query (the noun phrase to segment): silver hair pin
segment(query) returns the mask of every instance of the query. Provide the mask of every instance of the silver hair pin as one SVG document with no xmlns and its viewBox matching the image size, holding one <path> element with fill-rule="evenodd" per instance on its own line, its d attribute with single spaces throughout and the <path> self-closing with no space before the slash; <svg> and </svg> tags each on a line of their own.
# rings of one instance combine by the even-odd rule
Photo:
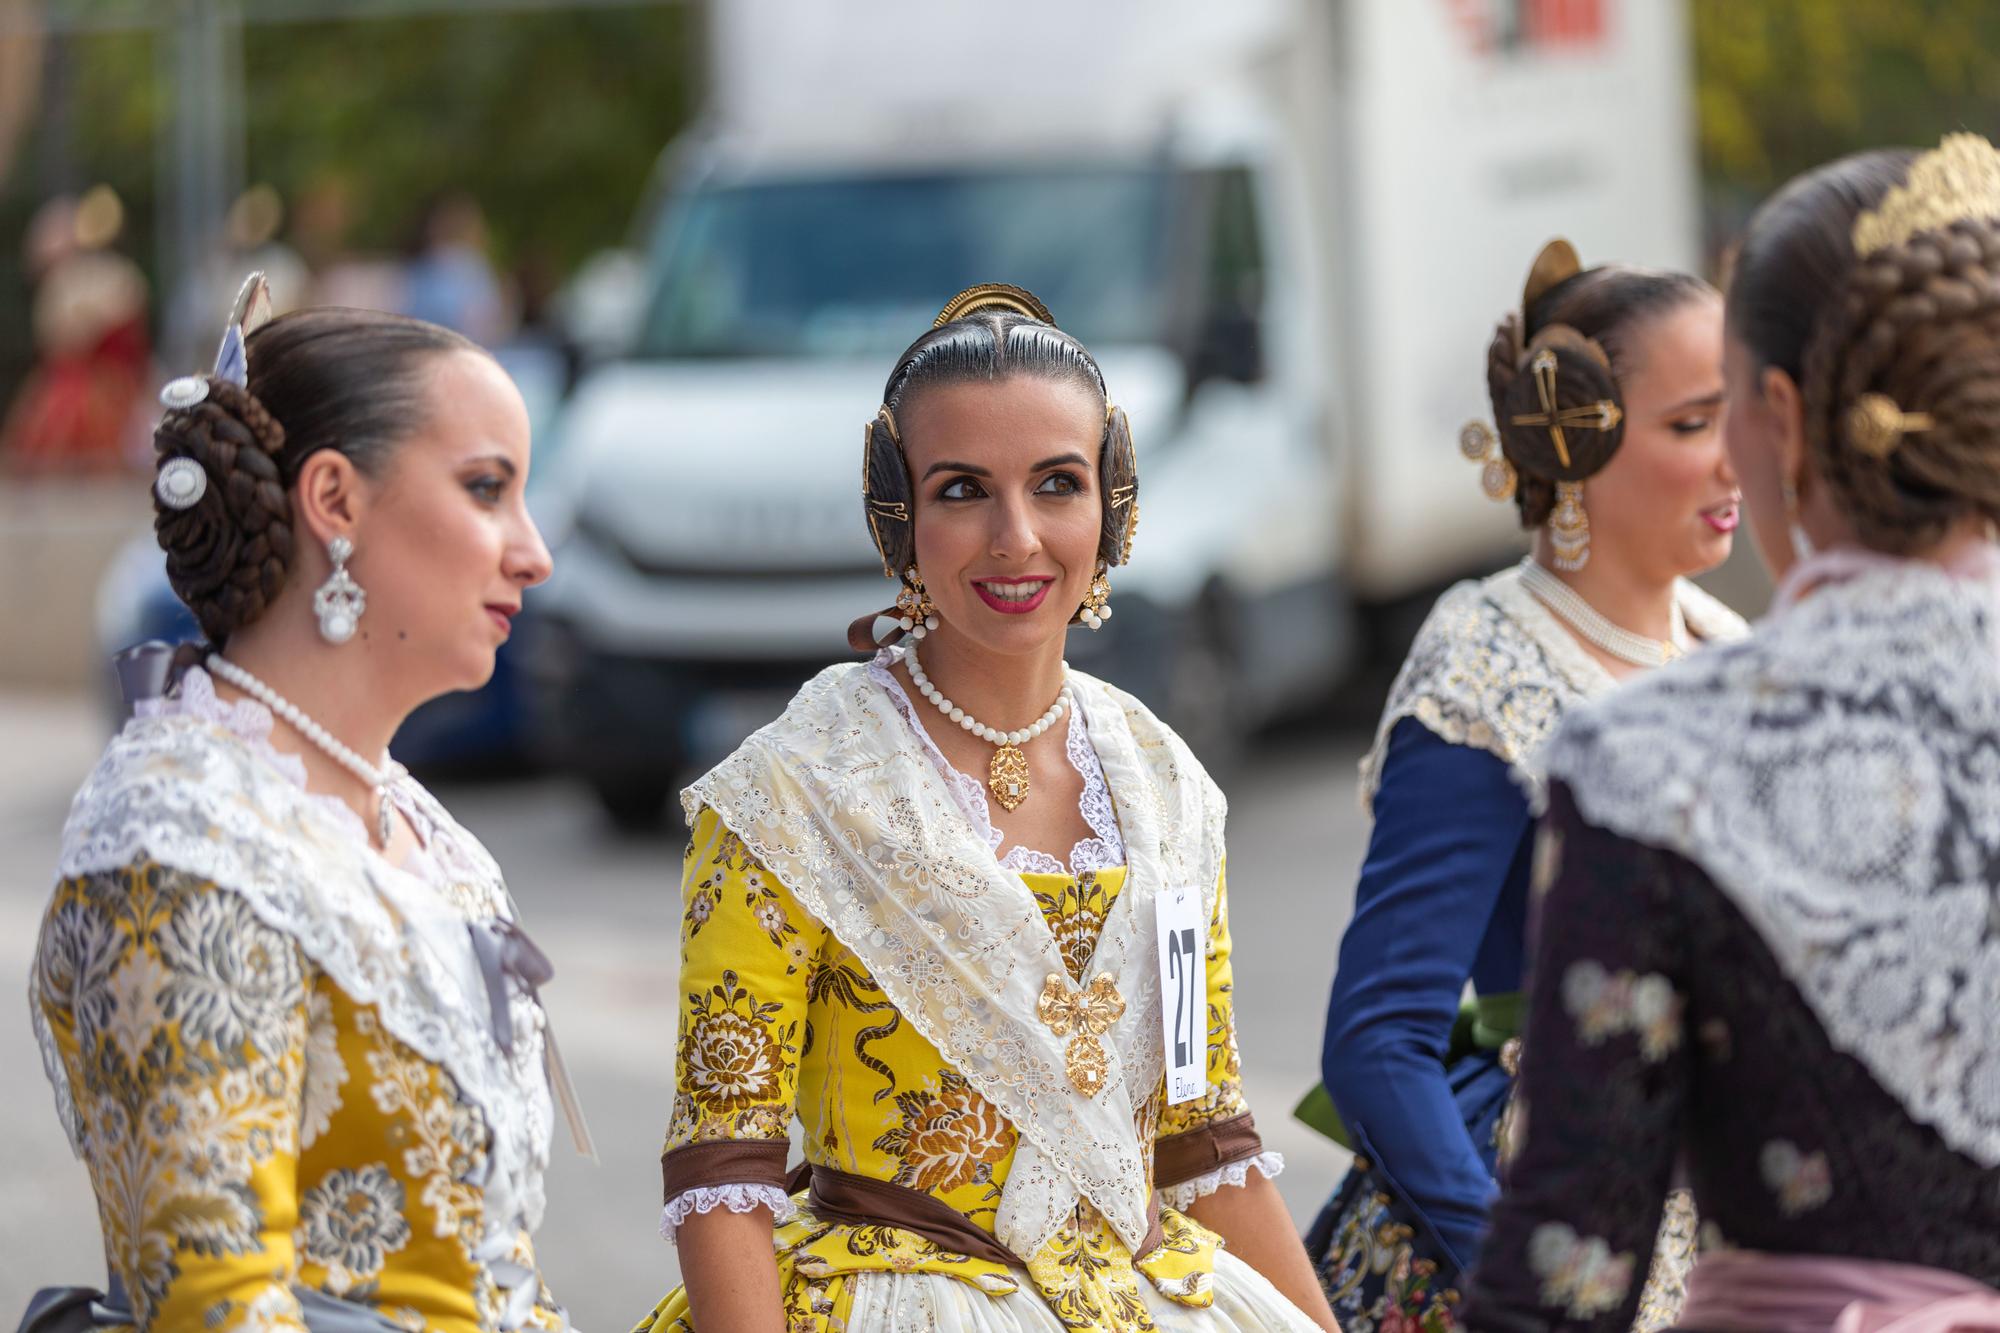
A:
<svg viewBox="0 0 2000 1333">
<path fill-rule="evenodd" d="M 183 376 L 170 381 L 159 391 L 159 402 L 169 410 L 187 410 L 206 400 L 209 395 L 209 384 L 204 376 Z"/>
<path fill-rule="evenodd" d="M 208 481 L 205 468 L 193 458 L 183 456 L 170 459 L 161 468 L 156 478 L 154 490 L 161 503 L 172 509 L 185 510 L 197 504 L 206 492 Z"/>
</svg>

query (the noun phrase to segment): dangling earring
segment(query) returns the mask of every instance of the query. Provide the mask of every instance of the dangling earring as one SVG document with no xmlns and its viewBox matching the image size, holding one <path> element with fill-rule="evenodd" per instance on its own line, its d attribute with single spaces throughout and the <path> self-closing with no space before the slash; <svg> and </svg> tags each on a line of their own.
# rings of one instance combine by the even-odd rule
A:
<svg viewBox="0 0 2000 1333">
<path fill-rule="evenodd" d="M 1571 572 L 1579 571 L 1589 563 L 1590 524 L 1582 502 L 1582 482 L 1561 480 L 1557 485 L 1557 506 L 1549 521 L 1548 527 L 1557 568 Z"/>
<path fill-rule="evenodd" d="M 940 626 L 934 606 L 929 598 L 923 580 L 913 564 L 904 574 L 904 585 L 897 597 L 895 607 L 899 615 L 898 626 L 915 639 L 921 639 Z"/>
<path fill-rule="evenodd" d="M 328 542 L 327 553 L 333 567 L 328 579 L 314 592 L 313 604 L 321 637 L 331 644 L 343 644 L 351 639 L 365 610 L 366 593 L 347 571 L 346 563 L 353 553 L 353 544 L 347 536 L 337 535 Z"/>
<path fill-rule="evenodd" d="M 1816 548 L 1800 521 L 1799 508 L 1799 495 L 1796 483 L 1788 477 L 1781 483 L 1781 494 L 1786 513 L 1789 535 L 1795 559 L 1800 560 L 1808 559 L 1816 553 Z"/>
<path fill-rule="evenodd" d="M 1109 601 L 1111 590 L 1106 566 L 1100 561 L 1086 597 L 1081 606 L 1078 615 L 1080 621 L 1094 631 L 1101 629 L 1105 621 L 1111 617 L 1112 611 Z"/>
</svg>

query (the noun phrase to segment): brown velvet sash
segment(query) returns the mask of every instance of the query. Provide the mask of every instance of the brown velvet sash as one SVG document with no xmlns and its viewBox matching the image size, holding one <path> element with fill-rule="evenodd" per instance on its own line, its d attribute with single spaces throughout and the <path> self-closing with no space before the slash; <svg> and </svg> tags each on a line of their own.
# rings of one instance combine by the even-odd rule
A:
<svg viewBox="0 0 2000 1333">
<path fill-rule="evenodd" d="M 949 1252 L 1025 1270 L 1027 1263 L 966 1216 L 932 1196 L 911 1188 L 825 1166 L 803 1163 L 794 1169 L 788 1183 L 793 1193 L 808 1188 L 807 1207 L 818 1219 L 856 1225 L 887 1225 L 922 1236 Z M 1135 1258 L 1152 1252 L 1164 1240 L 1157 1199 L 1151 1205 L 1149 1231 Z"/>
</svg>

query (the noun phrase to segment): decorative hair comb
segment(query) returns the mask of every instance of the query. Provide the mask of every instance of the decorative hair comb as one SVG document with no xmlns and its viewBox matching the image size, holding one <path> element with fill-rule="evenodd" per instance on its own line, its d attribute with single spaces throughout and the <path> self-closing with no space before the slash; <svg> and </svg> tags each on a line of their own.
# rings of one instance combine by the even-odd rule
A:
<svg viewBox="0 0 2000 1333">
<path fill-rule="evenodd" d="M 220 380 L 247 388 L 247 336 L 272 317 L 268 282 L 262 270 L 250 273 L 236 297 L 210 376 L 182 376 L 167 383 L 160 391 L 159 400 L 169 410 L 187 410 L 208 399 L 211 381 Z M 167 460 L 156 476 L 154 491 L 161 503 L 174 510 L 188 509 L 200 501 L 207 488 L 207 471 L 193 458 L 178 457 Z"/>
<path fill-rule="evenodd" d="M 1941 229 L 1959 221 L 1978 218 L 2000 219 L 2000 152 L 1983 136 L 1967 132 L 1946 135 L 1938 147 L 1913 160 L 1904 183 L 1889 190 L 1875 208 L 1864 212 L 1855 221 L 1851 236 L 1856 254 L 1864 258 L 1904 243 L 1919 232 Z"/>
<path fill-rule="evenodd" d="M 985 283 L 963 290 L 946 305 L 934 321 L 933 328 L 941 328 L 946 324 L 986 309 L 1002 309 L 1053 326 L 1056 322 L 1047 307 L 1027 289 L 1004 283 Z"/>
</svg>

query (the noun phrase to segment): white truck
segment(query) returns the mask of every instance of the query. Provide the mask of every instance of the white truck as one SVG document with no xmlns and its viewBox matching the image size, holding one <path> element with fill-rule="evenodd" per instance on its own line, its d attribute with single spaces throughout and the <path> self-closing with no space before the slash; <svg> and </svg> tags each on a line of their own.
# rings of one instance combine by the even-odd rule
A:
<svg viewBox="0 0 2000 1333">
<path fill-rule="evenodd" d="M 861 519 L 859 437 L 896 355 L 958 288 L 993 279 L 1030 287 L 1097 355 L 1138 440 L 1143 520 L 1133 564 L 1114 572 L 1116 618 L 1102 634 L 1074 634 L 1071 658 L 1151 700 L 1205 756 L 1223 759 L 1248 729 L 1331 689 L 1361 645 L 1355 608 L 1410 597 L 1521 549 L 1511 511 L 1489 504 L 1454 448 L 1459 424 L 1484 411 L 1483 349 L 1542 240 L 1566 233 L 1586 257 L 1687 267 L 1698 252 L 1685 29 L 1679 0 L 1027 0 L 1000 7 L 916 0 L 724 0 L 711 6 L 711 89 L 703 122 L 664 154 L 656 198 L 641 221 L 645 309 L 626 353 L 584 377 L 561 422 L 540 501 L 557 551 L 557 575 L 537 596 L 532 652 L 546 735 L 621 824 L 651 822 L 677 779 L 774 715 L 809 672 L 844 655 L 847 621 L 892 599 Z"/>
</svg>

